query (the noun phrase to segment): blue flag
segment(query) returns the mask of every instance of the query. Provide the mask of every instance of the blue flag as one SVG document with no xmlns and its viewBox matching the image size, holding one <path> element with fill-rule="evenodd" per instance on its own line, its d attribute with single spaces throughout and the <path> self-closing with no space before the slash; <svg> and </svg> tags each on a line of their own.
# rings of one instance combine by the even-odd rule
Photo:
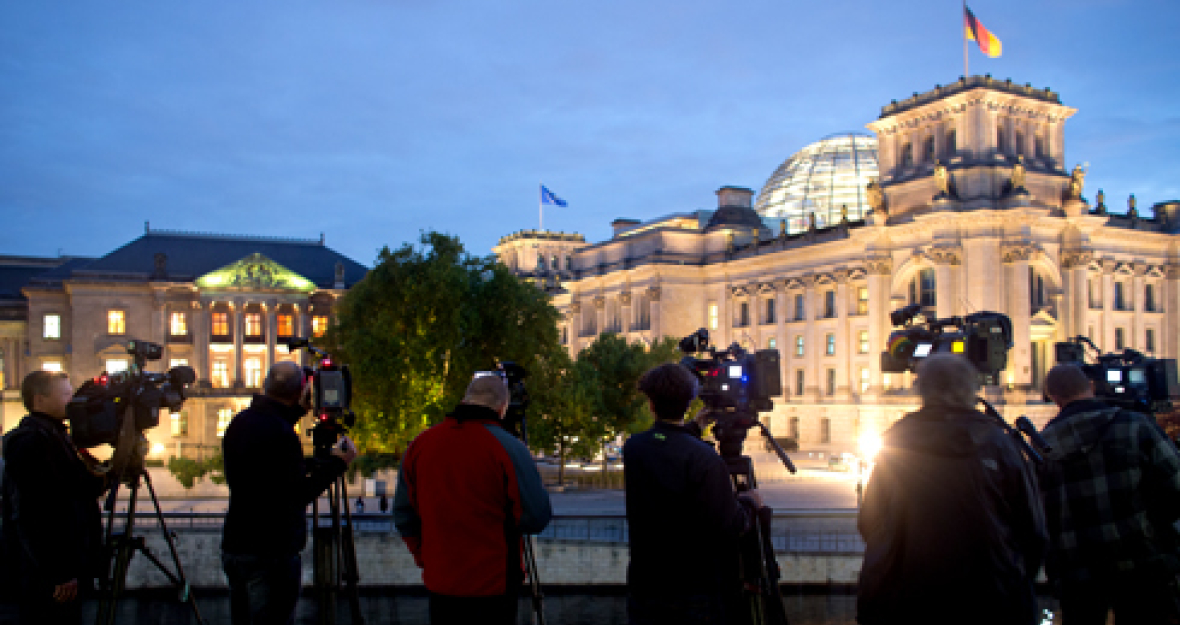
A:
<svg viewBox="0 0 1180 625">
<path fill-rule="evenodd" d="M 567 202 L 559 198 L 543 185 L 541 185 L 541 201 L 543 205 L 553 205 L 561 207 L 567 207 Z"/>
</svg>

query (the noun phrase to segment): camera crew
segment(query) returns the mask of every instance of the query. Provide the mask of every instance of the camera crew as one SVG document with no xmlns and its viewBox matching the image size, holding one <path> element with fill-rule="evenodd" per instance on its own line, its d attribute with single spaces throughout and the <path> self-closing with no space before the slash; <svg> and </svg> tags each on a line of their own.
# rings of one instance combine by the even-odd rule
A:
<svg viewBox="0 0 1180 625">
<path fill-rule="evenodd" d="M 975 410 L 979 371 L 970 361 L 953 353 L 929 355 L 918 367 L 917 387 L 923 402 L 921 410 L 906 415 L 887 430 L 859 513 L 858 528 L 866 544 L 858 591 L 857 620 L 864 625 L 945 623 L 1032 625 L 1040 622 L 1033 584 L 1043 558 L 1047 539 L 1044 517 L 1035 481 L 1018 445 L 995 420 Z"/>
<path fill-rule="evenodd" d="M 429 592 L 430 621 L 434 624 L 515 624 L 522 579 L 522 535 L 540 533 L 552 516 L 550 503 L 534 461 L 524 444 L 501 426 L 511 398 L 503 377 L 489 375 L 475 378 L 467 388 L 463 400 L 444 421 L 420 434 L 407 448 L 398 475 L 393 507 L 394 524 L 423 572 L 423 582 Z"/>
<path fill-rule="evenodd" d="M 705 416 L 686 426 L 683 422 L 685 413 L 700 388 L 696 377 L 680 364 L 665 364 L 647 371 L 639 381 L 639 389 L 647 396 L 655 421 L 650 429 L 627 439 L 623 451 L 630 547 L 628 611 L 631 625 L 741 622 L 740 590 L 738 572 L 739 538 L 753 527 L 762 498 L 753 489 L 736 497 L 726 463 L 711 446 L 699 439 Z"/>
<path fill-rule="evenodd" d="M 1095 397 L 1092 382 L 1078 365 L 1060 364 L 1052 368 L 1045 379 L 1045 392 L 1062 410 L 1043 430 L 1043 437 L 1052 448 L 1041 473 L 1041 485 L 1052 541 L 1046 570 L 1057 591 L 1064 625 L 1106 623 L 1108 612 L 1113 609 L 1117 623 L 1180 623 L 1180 590 L 1176 587 L 1180 568 L 1180 536 L 1173 525 L 1180 517 L 1180 454 L 1149 416 L 1110 406 Z"/>
<path fill-rule="evenodd" d="M 72 389 L 67 374 L 42 371 L 29 373 L 22 383 L 22 399 L 30 413 L 4 438 L 3 515 L 5 590 L 17 595 L 21 623 L 33 624 L 80 623 L 80 598 L 93 588 L 93 581 L 101 566 L 101 519 L 97 498 L 105 489 L 105 479 L 92 473 L 67 434 L 65 425 Z"/>
<path fill-rule="evenodd" d="M 227 428 L 223 439 L 224 469 L 230 495 L 222 542 L 222 562 L 230 589 L 231 617 L 234 625 L 292 624 L 301 586 L 301 553 L 307 538 L 306 509 L 355 459 L 357 452 L 348 437 L 341 437 L 327 458 L 306 463 L 294 426 L 310 407 L 311 380 L 305 380 L 301 366 L 290 362 L 280 362 L 271 367 L 264 382 L 264 395 L 256 395 L 250 407 L 235 416 Z"/>
</svg>

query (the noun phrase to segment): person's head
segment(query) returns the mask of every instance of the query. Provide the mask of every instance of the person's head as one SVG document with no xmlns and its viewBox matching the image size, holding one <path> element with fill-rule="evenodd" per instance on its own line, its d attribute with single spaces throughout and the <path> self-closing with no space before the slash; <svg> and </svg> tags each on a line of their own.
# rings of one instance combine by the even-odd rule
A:
<svg viewBox="0 0 1180 625">
<path fill-rule="evenodd" d="M 1073 401 L 1094 398 L 1093 383 L 1077 364 L 1058 364 L 1049 371 L 1046 377 L 1044 385 L 1045 394 L 1060 407 L 1064 407 Z"/>
<path fill-rule="evenodd" d="M 21 390 L 23 403 L 30 412 L 42 413 L 59 420 L 64 420 L 68 414 L 66 408 L 73 394 L 73 390 L 67 375 L 62 372 L 52 372 L 39 370 L 30 373 L 23 379 Z"/>
<path fill-rule="evenodd" d="M 689 405 L 698 393 L 699 383 L 695 376 L 686 368 L 676 363 L 668 363 L 656 367 L 644 373 L 638 383 L 639 390 L 647 396 L 652 411 L 657 419 L 669 421 L 678 421 L 684 418 Z"/>
<path fill-rule="evenodd" d="M 493 410 L 503 417 L 507 409 L 510 399 L 506 381 L 498 375 L 485 375 L 474 378 L 467 388 L 461 403 L 485 407 Z"/>
<path fill-rule="evenodd" d="M 297 405 L 301 398 L 305 381 L 302 367 L 296 363 L 284 361 L 274 364 L 269 370 L 263 385 L 264 394 L 272 399 L 291 406 Z"/>
<path fill-rule="evenodd" d="M 932 355 L 922 361 L 916 370 L 917 376 L 916 384 L 924 406 L 933 406 L 951 408 L 973 408 L 977 402 L 977 393 L 979 389 L 979 371 L 965 358 L 956 354 L 941 353 Z"/>
</svg>

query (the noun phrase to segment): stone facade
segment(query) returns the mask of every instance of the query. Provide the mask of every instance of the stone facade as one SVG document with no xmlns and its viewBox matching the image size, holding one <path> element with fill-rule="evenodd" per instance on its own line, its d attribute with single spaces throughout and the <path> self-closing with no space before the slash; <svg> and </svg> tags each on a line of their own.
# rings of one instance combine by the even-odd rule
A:
<svg viewBox="0 0 1180 625">
<path fill-rule="evenodd" d="M 781 352 L 783 395 L 766 417 L 776 436 L 794 438 L 803 449 L 834 453 L 855 452 L 862 436 L 874 436 L 917 404 L 910 375 L 881 372 L 880 354 L 892 329 L 888 313 L 909 303 L 922 303 L 926 314 L 943 318 L 984 310 L 1007 314 L 1013 322 L 1014 345 L 998 384 L 985 392 L 1009 420 L 1024 413 L 1041 425 L 1056 411 L 1041 400 L 1040 384 L 1054 357 L 1053 342 L 1080 335 L 1090 336 L 1105 352 L 1133 348 L 1155 357 L 1175 358 L 1180 348 L 1179 202 L 1157 203 L 1152 218 L 1108 214 L 1101 195 L 1092 208 L 1081 195 L 1085 172 L 1065 169 L 1063 124 L 1076 110 L 1062 105 L 1054 92 L 976 76 L 884 107 L 880 118 L 867 125 L 878 136 L 882 196 L 867 218 L 789 236 L 784 228 L 750 223 L 752 192 L 729 186 L 718 191 L 718 210 L 708 222 L 689 213 L 617 229 L 612 239 L 574 250 L 569 274 L 549 283 L 553 303 L 562 314 L 561 332 L 572 355 L 608 331 L 648 344 L 662 336 L 681 337 L 705 326 L 719 348 L 735 342 L 749 349 L 777 348 Z"/>
</svg>

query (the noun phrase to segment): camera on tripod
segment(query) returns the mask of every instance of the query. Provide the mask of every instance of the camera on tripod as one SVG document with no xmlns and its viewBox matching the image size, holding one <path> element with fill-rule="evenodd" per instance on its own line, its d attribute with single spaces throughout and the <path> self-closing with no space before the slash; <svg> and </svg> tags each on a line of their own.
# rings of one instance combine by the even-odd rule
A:
<svg viewBox="0 0 1180 625">
<path fill-rule="evenodd" d="M 982 384 L 998 384 L 998 373 L 1007 367 L 1008 351 L 1013 347 L 1013 334 L 1011 320 L 1006 314 L 985 311 L 943 319 L 924 318 L 921 305 L 913 304 L 889 313 L 892 326 L 904 326 L 890 334 L 885 352 L 881 353 L 880 367 L 882 372 L 895 373 L 915 370 L 922 360 L 934 353 L 948 353 L 961 354 L 979 370 Z M 923 317 L 922 321 L 914 322 L 919 315 Z"/>
<path fill-rule="evenodd" d="M 758 413 L 773 411 L 772 397 L 782 395 L 779 351 L 775 349 L 760 350 L 750 354 L 736 343 L 722 351 L 711 348 L 708 330 L 702 328 L 679 341 L 679 349 L 686 354 L 679 363 L 696 375 L 701 384 L 700 397 L 711 416 L 716 418 L 714 433 L 722 456 L 739 456 L 749 428 L 759 426 Z"/>
<path fill-rule="evenodd" d="M 530 399 L 524 381 L 530 375 L 525 368 L 511 361 L 497 361 L 497 369 L 489 371 L 478 371 L 473 375 L 473 379 L 488 376 L 496 376 L 501 378 L 505 383 L 509 391 L 509 404 L 502 422 L 503 427 L 517 438 L 523 440 L 527 445 L 527 429 L 525 425 L 525 415 Z"/>
<path fill-rule="evenodd" d="M 1150 358 L 1135 350 L 1125 348 L 1122 353 L 1102 354 L 1088 337 L 1079 336 L 1067 341 L 1055 343 L 1056 362 L 1077 364 L 1093 383 L 1095 396 L 1121 407 L 1147 413 L 1163 412 L 1171 409 L 1175 398 L 1180 397 L 1180 381 L 1178 381 L 1176 360 Z M 1094 350 L 1096 362 L 1091 364 L 1085 362 L 1087 345 Z"/>
<path fill-rule="evenodd" d="M 144 371 L 147 361 L 160 360 L 163 349 L 159 344 L 131 339 L 126 346 L 127 353 L 132 356 L 133 362 L 125 371 L 106 372 L 82 385 L 74 395 L 67 407 L 72 439 L 79 448 L 91 448 L 106 443 L 114 448 L 111 470 L 112 474 L 122 480 L 142 471 L 147 448 L 144 431 L 159 425 L 159 409 L 165 408 L 172 412 L 179 411 L 185 400 L 185 386 L 195 381 L 195 371 L 189 366 L 173 366 L 166 374 Z"/>
<path fill-rule="evenodd" d="M 348 365 L 338 363 L 327 353 L 311 344 L 310 339 L 294 337 L 287 340 L 288 351 L 293 352 L 303 347 L 314 360 L 314 366 L 303 366 L 305 379 L 312 385 L 312 409 L 316 422 L 308 432 L 313 444 L 313 458 L 325 458 L 342 435 L 355 424 L 355 413 L 351 410 L 352 380 Z"/>
</svg>

